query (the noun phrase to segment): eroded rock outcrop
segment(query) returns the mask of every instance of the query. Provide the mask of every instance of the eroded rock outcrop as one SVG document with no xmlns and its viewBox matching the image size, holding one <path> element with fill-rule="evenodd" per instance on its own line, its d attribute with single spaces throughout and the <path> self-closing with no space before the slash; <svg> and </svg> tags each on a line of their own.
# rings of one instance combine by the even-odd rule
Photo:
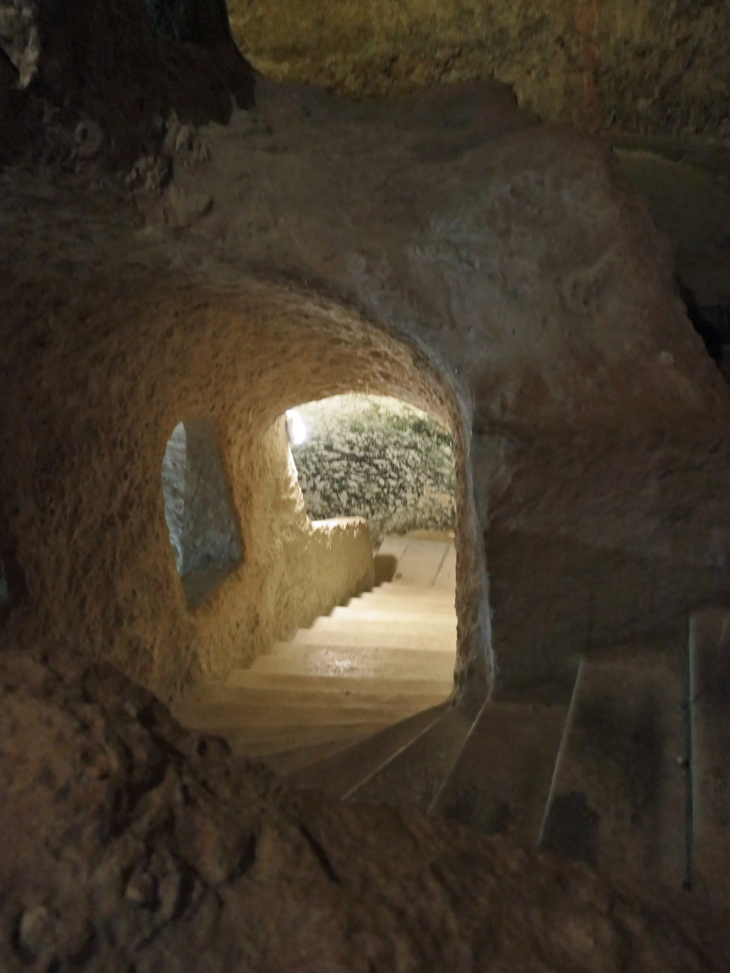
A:
<svg viewBox="0 0 730 973">
<path fill-rule="evenodd" d="M 460 827 L 394 811 L 323 804 L 312 795 L 295 795 L 260 766 L 231 758 L 223 741 L 183 732 L 154 698 L 107 665 L 90 665 L 76 652 L 2 651 L 0 657 L 0 828 L 5 837 L 0 852 L 0 962 L 7 973 L 46 973 L 49 969 L 149 973 L 155 970 L 308 973 L 405 969 L 420 973 L 514 970 L 607 973 L 720 973 L 730 966 L 715 929 L 668 892 L 642 894 L 608 884 L 585 868 L 520 850 L 501 840 L 482 839 Z"/>
<path fill-rule="evenodd" d="M 730 136 L 727 94 L 730 77 L 730 11 L 725 3 L 648 0 L 534 0 L 514 4 L 504 0 L 406 0 L 397 4 L 382 0 L 228 0 L 235 39 L 260 70 L 279 79 L 313 82 L 355 95 L 393 94 L 435 83 L 495 78 L 514 86 L 522 104 L 548 119 L 568 119 L 584 129 L 610 128 L 662 135 L 702 134 L 716 139 Z"/>
<path fill-rule="evenodd" d="M 60 4 L 47 0 L 5 0 L 0 6 L 0 165 L 29 152 L 48 161 L 72 162 L 100 154 L 113 163 L 131 163 L 139 154 L 159 147 L 165 136 L 165 124 L 172 111 L 185 122 L 228 121 L 234 104 L 246 109 L 254 102 L 254 74 L 231 38 L 225 4 L 220 0 L 196 0 L 182 4 L 167 0 L 81 0 L 72 4 Z"/>
</svg>

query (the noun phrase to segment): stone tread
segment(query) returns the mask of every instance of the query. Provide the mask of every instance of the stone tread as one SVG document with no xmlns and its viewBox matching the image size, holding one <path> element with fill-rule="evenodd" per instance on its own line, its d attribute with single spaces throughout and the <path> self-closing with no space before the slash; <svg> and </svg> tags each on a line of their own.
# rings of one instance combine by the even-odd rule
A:
<svg viewBox="0 0 730 973">
<path fill-rule="evenodd" d="M 680 889 L 685 877 L 685 813 L 687 780 L 682 764 L 685 746 L 682 710 L 682 676 L 665 662 L 632 660 L 617 662 L 581 662 L 554 775 L 540 841 L 540 847 L 618 873 L 629 869 Z"/>
<path fill-rule="evenodd" d="M 329 792 L 344 793 L 363 781 L 437 720 L 453 690 L 453 674 L 456 650 L 456 618 L 453 587 L 423 587 L 424 571 L 431 585 L 443 568 L 446 578 L 455 554 L 452 540 L 431 538 L 386 538 L 382 551 L 395 557 L 407 554 L 406 571 L 398 582 L 388 582 L 317 619 L 309 629 L 300 629 L 291 641 L 277 643 L 270 653 L 258 656 L 250 668 L 231 671 L 224 685 L 211 686 L 196 699 L 189 699 L 176 707 L 176 717 L 192 729 L 224 736 L 237 754 L 264 758 L 281 773 L 306 774 L 325 783 Z"/>
<path fill-rule="evenodd" d="M 436 722 L 404 749 L 398 752 L 373 774 L 345 796 L 347 800 L 357 803 L 380 804 L 426 812 L 431 805 L 442 784 L 454 765 L 473 723 L 473 715 L 458 707 L 453 707 L 445 712 Z"/>
<path fill-rule="evenodd" d="M 226 733 L 249 727 L 283 727 L 307 722 L 311 725 L 338 725 L 342 726 L 364 722 L 393 722 L 423 708 L 441 701 L 439 697 L 416 698 L 410 699 L 359 701 L 335 706 L 330 702 L 300 702 L 271 701 L 258 704 L 252 701 L 208 701 L 197 704 L 189 704 L 178 709 L 174 715 L 185 725 L 193 729 L 207 732 Z"/>
<path fill-rule="evenodd" d="M 452 679 L 398 679 L 378 678 L 375 687 L 370 679 L 354 680 L 348 677 L 326 676 L 304 676 L 286 672 L 282 673 L 261 671 L 257 668 L 232 670 L 223 686 L 214 689 L 237 689 L 274 690 L 279 694 L 298 693 L 304 690 L 335 696 L 343 693 L 369 696 L 376 692 L 387 695 L 398 693 L 410 695 L 426 695 L 441 692 L 446 682 L 451 692 Z"/>
<path fill-rule="evenodd" d="M 378 599 L 390 603 L 394 598 L 403 603 L 432 604 L 443 607 L 455 605 L 455 589 L 451 591 L 434 587 L 412 587 L 399 584 L 386 583 L 375 587 L 358 595 L 350 600 L 350 604 L 359 602 Z"/>
<path fill-rule="evenodd" d="M 382 730 L 371 737 L 335 755 L 311 765 L 293 774 L 289 780 L 297 786 L 317 789 L 336 799 L 342 798 L 371 776 L 390 759 L 410 744 L 436 722 L 444 711 L 446 703 L 415 714 Z"/>
<path fill-rule="evenodd" d="M 386 636 L 390 633 L 428 636 L 436 634 L 447 637 L 456 634 L 456 618 L 443 618 L 425 619 L 416 617 L 400 620 L 394 611 L 389 618 L 377 618 L 377 613 L 373 613 L 375 617 L 366 619 L 368 632 Z M 352 615 L 344 616 L 319 616 L 310 627 L 309 631 L 320 631 L 337 632 L 357 635 L 363 630 L 363 619 Z"/>
<path fill-rule="evenodd" d="M 384 609 L 377 605 L 371 606 L 367 605 L 360 605 L 334 608 L 329 616 L 323 616 L 328 620 L 351 620 L 372 622 L 395 623 L 411 626 L 421 624 L 442 626 L 451 630 L 456 628 L 456 615 L 454 610 L 442 611 L 429 607 L 415 610 L 395 605 L 392 609 Z M 328 626 L 318 626 L 323 628 Z"/>
<path fill-rule="evenodd" d="M 312 645 L 298 650 L 286 649 L 258 658 L 255 663 L 255 671 L 305 676 L 323 676 L 376 679 L 453 679 L 454 653 L 445 651 L 420 651 L 413 649 L 358 649 L 345 645 L 320 646 Z"/>
<path fill-rule="evenodd" d="M 391 628 L 384 631 L 373 632 L 369 626 L 361 625 L 360 630 L 346 632 L 344 637 L 342 631 L 328 631 L 309 629 L 299 629 L 291 643 L 277 643 L 272 652 L 278 652 L 283 645 L 293 645 L 340 646 L 346 643 L 351 648 L 387 650 L 399 650 L 450 651 L 455 659 L 456 647 L 456 632 L 452 631 L 445 634 L 438 633 L 434 636 L 432 628 L 429 634 L 414 634 L 409 630 L 402 632 L 394 632 Z"/>
<path fill-rule="evenodd" d="M 430 813 L 449 817 L 485 834 L 506 833 L 520 842 L 533 846 L 537 844 L 567 713 L 567 707 L 495 702 L 488 702 L 482 709 L 451 772 L 430 808 Z"/>
</svg>

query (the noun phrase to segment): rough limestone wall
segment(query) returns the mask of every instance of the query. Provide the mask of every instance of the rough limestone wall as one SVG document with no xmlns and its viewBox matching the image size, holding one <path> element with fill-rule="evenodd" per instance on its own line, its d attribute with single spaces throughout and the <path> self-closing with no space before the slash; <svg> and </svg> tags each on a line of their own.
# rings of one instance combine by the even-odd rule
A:
<svg viewBox="0 0 730 973">
<path fill-rule="evenodd" d="M 549 119 L 569 119 L 590 130 L 609 127 L 660 134 L 700 133 L 712 137 L 729 137 L 730 127 L 727 93 L 730 82 L 730 5 L 720 0 L 528 0 L 517 3 L 495 0 L 326 0 L 227 0 L 235 39 L 256 67 L 275 78 L 319 83 L 356 95 L 388 93 L 441 81 L 450 82 L 494 77 L 514 86 L 522 105 Z"/>
<path fill-rule="evenodd" d="M 366 521 L 313 524 L 308 520 L 287 446 L 282 415 L 285 409 L 319 396 L 340 393 L 366 378 L 374 391 L 412 397 L 419 404 L 447 418 L 447 396 L 424 360 L 382 331 L 290 291 L 238 280 L 233 288 L 204 293 L 152 258 L 152 267 L 140 263 L 100 281 L 92 263 L 78 267 L 78 279 L 53 271 L 27 291 L 22 284 L 8 304 L 24 323 L 4 330 L 9 374 L 27 374 L 19 362 L 33 358 L 33 386 L 11 381 L 0 418 L 0 554 L 17 597 L 2 638 L 25 646 L 47 642 L 83 648 L 90 657 L 107 659 L 166 699 L 206 679 L 220 678 L 355 592 L 372 584 L 372 550 Z M 193 612 L 188 609 L 166 523 L 161 473 L 167 441 L 179 422 L 190 415 L 213 421 L 239 522 L 243 561 Z M 105 231 L 99 239 L 100 248 L 114 244 Z M 58 310 L 51 315 L 42 309 L 49 299 Z M 371 363 L 363 369 L 361 350 Z M 462 446 L 456 462 L 466 462 Z M 17 561 L 19 578 L 9 572 Z"/>
<path fill-rule="evenodd" d="M 315 90 L 283 87 L 262 82 L 257 109 L 199 133 L 207 159 L 177 168 L 166 196 L 123 204 L 104 187 L 38 186 L 18 172 L 0 178 L 1 295 L 0 552 L 15 550 L 28 595 L 12 610 L 8 637 L 19 641 L 69 643 L 120 665 L 128 674 L 165 694 L 252 656 L 260 632 L 254 579 L 242 571 L 194 613 L 187 612 L 165 521 L 160 474 L 166 443 L 181 418 L 195 416 L 215 421 L 247 547 L 247 478 L 265 432 L 281 414 L 300 403 L 355 390 L 399 397 L 441 418 L 454 432 L 457 473 L 457 679 L 490 680 L 484 537 L 511 501 L 507 529 L 540 528 L 667 561 L 730 557 L 730 506 L 722 489 L 727 469 L 728 390 L 690 324 L 675 288 L 672 262 L 642 203 L 624 191 L 604 146 L 569 132 L 535 126 L 518 111 L 508 91 L 497 85 L 444 86 L 405 100 L 353 106 Z M 197 220 L 171 226 L 168 217 L 174 201 L 208 199 Z M 647 458 L 644 467 L 622 461 L 627 445 Z M 604 463 L 598 480 L 590 475 L 596 456 Z"/>
<path fill-rule="evenodd" d="M 238 588 L 245 600 L 245 607 L 237 613 L 244 620 L 246 655 L 249 660 L 270 648 L 274 641 L 290 638 L 299 627 L 308 626 L 319 614 L 327 614 L 335 605 L 344 603 L 350 597 L 372 587 L 374 580 L 373 553 L 367 523 L 358 517 L 314 524 L 307 515 L 288 445 L 284 422 L 281 418 L 250 444 L 245 444 L 233 461 L 232 480 L 235 499 L 240 518 L 245 563 L 231 575 L 229 589 Z M 215 646 L 211 645 L 211 665 L 216 666 Z"/>
<path fill-rule="evenodd" d="M 199 632 L 198 661 L 206 678 L 223 677 L 233 665 L 248 665 L 258 654 L 268 651 L 275 641 L 288 639 L 297 630 L 352 596 L 372 587 L 374 576 L 372 548 L 367 522 L 357 518 L 314 524 L 308 519 L 287 444 L 283 420 L 279 420 L 259 435 L 244 441 L 224 458 L 230 464 L 228 469 L 243 555 L 238 566 L 230 565 L 214 590 L 192 586 L 194 611 L 187 613 Z M 183 577 L 180 585 L 191 608 L 190 593 Z"/>
<path fill-rule="evenodd" d="M 416 528 L 452 532 L 455 527 L 455 470 L 451 433 L 424 413 L 394 399 L 359 395 L 345 395 L 299 406 L 298 411 L 307 425 L 307 440 L 301 445 L 292 445 L 292 451 L 308 513 L 313 520 L 336 516 L 361 516 L 367 518 L 374 544 L 388 533 L 405 533 Z"/>
</svg>

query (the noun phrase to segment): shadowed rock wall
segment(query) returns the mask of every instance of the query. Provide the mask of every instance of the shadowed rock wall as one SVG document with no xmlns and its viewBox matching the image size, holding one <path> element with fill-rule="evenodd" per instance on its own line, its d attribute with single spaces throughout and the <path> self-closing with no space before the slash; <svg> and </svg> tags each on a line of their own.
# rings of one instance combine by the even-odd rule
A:
<svg viewBox="0 0 730 973">
<path fill-rule="evenodd" d="M 209 121 L 228 122 L 233 105 L 248 108 L 254 103 L 254 73 L 233 42 L 223 0 L 75 0 L 70 4 L 47 0 L 1 0 L 0 5 L 0 166 L 29 152 L 42 159 L 72 165 L 98 155 L 115 164 L 128 164 L 142 153 L 156 150 L 165 137 L 165 123 L 173 110 L 181 121 L 199 124 Z"/>
<path fill-rule="evenodd" d="M 281 79 L 316 82 L 357 96 L 397 92 L 437 82 L 494 78 L 513 85 L 522 105 L 549 119 L 565 119 L 591 130 L 610 127 L 659 134 L 699 133 L 713 138 L 730 136 L 727 93 L 730 82 L 730 7 L 720 0 L 529 0 L 403 0 L 228 0 L 233 32 L 240 47 L 262 72 Z"/>
<path fill-rule="evenodd" d="M 562 973 L 722 973 L 730 963 L 719 914 L 703 915 L 693 900 L 670 889 L 624 887 L 581 864 L 514 847 L 502 837 L 493 840 L 451 822 L 388 808 L 329 803 L 314 792 L 295 793 L 259 764 L 232 758 L 222 739 L 183 732 L 160 703 L 109 665 L 90 665 L 79 652 L 5 652 L 0 653 L 0 730 L 3 752 L 0 828 L 8 836 L 0 851 L 0 964 L 11 973 L 82 969 L 88 973 L 251 971 L 321 973 L 325 970 L 390 971 L 396 962 L 415 973 L 468 973 L 495 968 L 495 954 L 502 969 Z"/>
</svg>

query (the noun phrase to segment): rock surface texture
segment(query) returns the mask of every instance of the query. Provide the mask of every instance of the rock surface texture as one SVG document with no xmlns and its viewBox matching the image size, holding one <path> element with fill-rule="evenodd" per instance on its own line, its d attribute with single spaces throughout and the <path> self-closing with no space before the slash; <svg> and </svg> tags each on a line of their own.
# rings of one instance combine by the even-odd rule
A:
<svg viewBox="0 0 730 973">
<path fill-rule="evenodd" d="M 241 48 L 261 71 L 281 79 L 319 83 L 354 95 L 391 94 L 436 83 L 495 78 L 514 86 L 522 105 L 547 118 L 568 120 L 590 129 L 613 127 L 637 132 L 669 135 L 701 133 L 709 137 L 730 137 L 727 91 L 730 84 L 730 11 L 726 3 L 709 0 L 667 3 L 655 0 L 531 0 L 517 4 L 496 0 L 355 0 L 228 0 L 234 35 Z"/>
<path fill-rule="evenodd" d="M 621 888 L 591 871 L 418 815 L 435 798 L 490 690 L 506 711 L 541 700 L 559 711 L 579 657 L 593 670 L 620 637 L 643 642 L 676 667 L 689 608 L 728 595 L 730 394 L 684 311 L 670 250 L 604 144 L 540 124 L 496 83 L 437 88 L 387 104 L 349 104 L 316 90 L 262 83 L 256 110 L 232 110 L 250 103 L 250 70 L 232 46 L 221 2 L 33 3 L 1 4 L 0 111 L 2 162 L 31 145 L 48 166 L 0 171 L 0 560 L 2 564 L 0 689 L 0 967 L 13 973 L 280 971 L 614 973 L 724 973 L 728 918 L 666 890 Z M 233 759 L 219 740 L 185 733 L 140 683 L 166 699 L 244 666 L 321 608 L 323 586 L 336 601 L 354 536 L 368 579 L 373 567 L 364 523 L 316 528 L 307 518 L 284 439 L 284 412 L 298 403 L 354 391 L 397 397 L 428 412 L 451 430 L 455 460 L 457 656 L 453 705 L 411 742 L 418 790 L 388 762 L 356 790 L 361 798 L 402 799 L 413 811 L 339 806 L 290 790 L 257 765 Z M 191 611 L 180 583 L 165 516 L 161 469 L 172 430 L 189 420 L 205 423 L 219 448 L 242 558 L 204 602 Z M 594 38 L 609 3 L 575 21 L 580 38 Z M 599 79 L 602 61 L 589 45 L 575 77 Z M 621 743 L 630 772 L 613 775 L 632 791 L 631 756 L 640 731 Z M 470 812 L 469 786 L 457 773 L 449 796 Z M 705 5 L 699 29 L 722 24 L 724 7 Z M 713 131 L 715 102 L 698 94 L 695 104 Z M 713 302 L 721 273 L 705 279 L 697 300 Z M 540 32 L 520 50 L 545 51 Z M 560 64 L 558 39 L 550 37 L 550 63 Z M 587 108 L 602 102 L 587 84 Z M 684 54 L 677 70 L 692 79 Z"/>
<path fill-rule="evenodd" d="M 456 465 L 458 682 L 482 694 L 496 673 L 508 684 L 571 665 L 576 649 L 612 640 L 623 625 L 642 632 L 668 625 L 692 604 L 725 591 L 730 544 L 730 506 L 722 490 L 730 450 L 728 389 L 688 319 L 674 283 L 671 253 L 604 146 L 570 132 L 541 127 L 518 109 L 510 91 L 495 85 L 438 88 L 407 101 L 353 106 L 316 90 L 261 84 L 259 108 L 170 143 L 171 187 L 161 196 L 135 189 L 130 200 L 77 179 L 40 183 L 17 170 L 2 175 L 4 403 L 0 429 L 1 536 L 22 569 L 28 596 L 10 620 L 14 638 L 65 638 L 111 660 L 162 695 L 251 658 L 265 643 L 307 583 L 308 567 L 287 557 L 278 537 L 295 537 L 305 522 L 274 424 L 286 409 L 308 400 L 355 390 L 398 397 L 427 411 L 452 429 Z M 214 421 L 242 530 L 244 564 L 192 615 L 185 608 L 165 523 L 160 474 L 166 443 L 175 426 L 189 415 Z M 625 611 L 596 613 L 588 589 L 552 610 L 556 584 L 570 596 L 573 567 L 588 577 L 599 596 L 614 558 L 635 568 L 646 587 L 627 585 Z M 209 196 L 211 205 L 186 227 L 168 218 L 171 190 L 177 198 Z M 494 586 L 506 595 L 493 605 L 496 637 L 491 637 L 484 547 Z M 510 584 L 522 551 L 534 578 Z M 549 559 L 535 554 L 559 544 Z"/>
<path fill-rule="evenodd" d="M 77 0 L 71 6 L 50 0 L 2 0 L 0 10 L 0 165 L 30 152 L 37 158 L 73 166 L 88 158 L 101 156 L 116 163 L 131 163 L 139 155 L 156 151 L 164 136 L 164 122 L 172 111 L 186 124 L 229 120 L 233 103 L 245 108 L 254 104 L 254 73 L 232 41 L 224 0 Z"/>
<path fill-rule="evenodd" d="M 718 940 L 718 930 L 673 894 L 610 885 L 583 866 L 520 850 L 502 840 L 482 838 L 460 827 L 386 809 L 343 807 L 289 790 L 260 766 L 231 758 L 222 740 L 183 732 L 155 699 L 107 665 L 90 665 L 74 652 L 27 653 L 0 651 L 0 825 L 5 836 L 0 855 L 0 962 L 7 973 L 46 973 L 49 969 L 149 973 L 156 970 L 306 973 L 406 969 L 419 973 L 519 970 L 558 973 L 586 970 L 605 973 L 720 973 L 730 968 L 730 959 Z"/>
</svg>

